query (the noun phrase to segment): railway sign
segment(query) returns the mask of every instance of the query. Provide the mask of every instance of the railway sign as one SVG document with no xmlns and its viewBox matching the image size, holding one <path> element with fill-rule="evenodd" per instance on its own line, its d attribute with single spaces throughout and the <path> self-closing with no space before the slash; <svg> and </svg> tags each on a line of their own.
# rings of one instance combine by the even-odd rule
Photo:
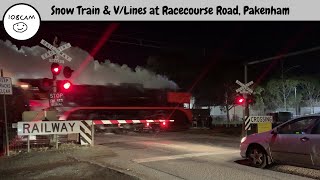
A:
<svg viewBox="0 0 320 180">
<path fill-rule="evenodd" d="M 3 95 L 12 95 L 12 83 L 11 78 L 7 77 L 0 77 L 0 94 Z"/>
<path fill-rule="evenodd" d="M 63 106 L 64 97 L 63 93 L 50 93 L 49 98 L 50 106 L 53 107 L 59 107 Z"/>
<path fill-rule="evenodd" d="M 249 94 L 253 93 L 253 90 L 248 86 L 251 86 L 253 83 L 253 81 L 248 82 L 250 83 L 245 84 L 241 82 L 238 80 L 236 82 L 239 86 L 240 84 L 240 88 L 236 89 L 237 94 L 238 93 L 245 94 Z"/>
<path fill-rule="evenodd" d="M 80 133 L 80 125 L 81 121 L 35 121 L 33 122 L 18 122 L 17 126 L 18 128 L 18 135 L 40 135 L 59 134 L 65 134 Z"/>
<path fill-rule="evenodd" d="M 270 122 L 266 122 L 262 123 L 258 123 L 258 133 L 266 132 L 271 130 L 272 128 L 272 123 Z"/>
<path fill-rule="evenodd" d="M 71 47 L 71 44 L 69 43 L 63 45 L 57 48 L 52 45 L 46 41 L 42 39 L 40 43 L 49 49 L 50 51 L 42 55 L 41 56 L 41 57 L 43 60 L 51 57 L 55 55 L 58 55 L 54 58 L 56 59 L 51 59 L 48 61 L 53 62 L 64 63 L 64 60 L 59 60 L 58 57 L 61 57 L 70 62 L 71 62 L 72 58 L 63 52 L 65 50 Z"/>
<path fill-rule="evenodd" d="M 273 117 L 271 116 L 249 116 L 245 118 L 245 130 L 249 130 L 251 124 L 267 123 L 268 122 L 272 123 L 273 121 Z"/>
</svg>

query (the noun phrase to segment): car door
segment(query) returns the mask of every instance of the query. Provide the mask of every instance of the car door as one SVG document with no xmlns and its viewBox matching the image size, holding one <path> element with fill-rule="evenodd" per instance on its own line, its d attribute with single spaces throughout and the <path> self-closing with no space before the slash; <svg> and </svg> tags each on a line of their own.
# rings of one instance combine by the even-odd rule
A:
<svg viewBox="0 0 320 180">
<path fill-rule="evenodd" d="M 284 163 L 300 165 L 308 166 L 312 166 L 312 162 L 308 151 L 308 147 L 310 147 L 310 134 L 314 126 L 317 121 L 317 117 L 305 117 L 303 118 L 299 118 L 288 122 L 277 128 L 277 133 L 273 134 L 270 143 L 270 147 L 271 155 L 274 161 L 278 161 Z"/>
<path fill-rule="evenodd" d="M 310 146 L 308 150 L 310 154 L 311 158 L 312 161 L 315 167 L 320 168 L 320 120 L 318 120 L 317 124 L 316 124 L 311 133 L 310 140 Z"/>
</svg>

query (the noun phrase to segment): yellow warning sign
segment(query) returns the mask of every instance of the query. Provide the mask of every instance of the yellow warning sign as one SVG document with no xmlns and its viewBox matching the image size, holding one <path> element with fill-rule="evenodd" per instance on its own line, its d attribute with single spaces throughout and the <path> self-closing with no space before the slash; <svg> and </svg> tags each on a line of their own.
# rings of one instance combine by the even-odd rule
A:
<svg viewBox="0 0 320 180">
<path fill-rule="evenodd" d="M 268 131 L 272 129 L 272 123 L 270 122 L 265 122 L 261 123 L 258 123 L 258 133 L 260 133 Z"/>
</svg>

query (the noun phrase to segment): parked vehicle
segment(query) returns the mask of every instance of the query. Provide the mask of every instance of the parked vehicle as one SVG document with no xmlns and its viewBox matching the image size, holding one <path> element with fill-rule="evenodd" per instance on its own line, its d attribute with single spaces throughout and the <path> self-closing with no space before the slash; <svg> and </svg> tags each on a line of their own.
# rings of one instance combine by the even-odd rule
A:
<svg viewBox="0 0 320 180">
<path fill-rule="evenodd" d="M 247 158 L 253 167 L 264 168 L 268 165 L 275 163 L 289 164 L 294 165 L 312 168 L 320 169 L 320 115 L 314 115 L 312 116 L 306 116 L 290 120 L 276 127 L 269 131 L 262 133 L 249 135 L 249 136 L 242 138 L 240 146 L 241 153 L 240 153 L 243 158 Z"/>
<path fill-rule="evenodd" d="M 273 122 L 273 127 L 275 127 L 287 121 L 292 119 L 293 117 L 293 113 L 289 112 L 277 112 L 273 113 L 270 113 L 266 114 L 273 117 L 274 124 Z"/>
</svg>

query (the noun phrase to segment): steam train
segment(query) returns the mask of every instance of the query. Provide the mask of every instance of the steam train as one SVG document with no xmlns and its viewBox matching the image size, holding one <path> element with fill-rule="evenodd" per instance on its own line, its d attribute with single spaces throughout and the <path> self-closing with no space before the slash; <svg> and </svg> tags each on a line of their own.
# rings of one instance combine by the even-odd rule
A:
<svg viewBox="0 0 320 180">
<path fill-rule="evenodd" d="M 118 85 L 72 85 L 71 89 L 65 90 L 59 87 L 59 82 L 58 84 L 58 92 L 63 93 L 63 99 L 62 106 L 55 108 L 58 112 L 60 120 L 87 120 L 91 119 L 112 120 L 175 120 L 169 125 L 164 126 L 168 129 L 185 129 L 190 127 L 192 120 L 192 113 L 188 106 L 190 102 L 191 95 L 188 93 L 176 91 L 172 91 L 168 89 L 151 89 L 145 88 L 140 84 L 123 83 Z M 21 87 L 25 87 L 24 90 L 27 94 L 30 110 L 35 110 L 37 111 L 49 108 L 49 93 L 48 88 L 44 88 L 41 79 L 20 79 L 19 82 Z M 142 127 L 141 124 L 126 124 L 125 127 L 130 129 L 131 128 Z M 156 124 L 150 125 L 157 128 L 161 128 L 161 126 Z M 106 126 L 114 126 L 112 125 L 103 125 Z"/>
</svg>

